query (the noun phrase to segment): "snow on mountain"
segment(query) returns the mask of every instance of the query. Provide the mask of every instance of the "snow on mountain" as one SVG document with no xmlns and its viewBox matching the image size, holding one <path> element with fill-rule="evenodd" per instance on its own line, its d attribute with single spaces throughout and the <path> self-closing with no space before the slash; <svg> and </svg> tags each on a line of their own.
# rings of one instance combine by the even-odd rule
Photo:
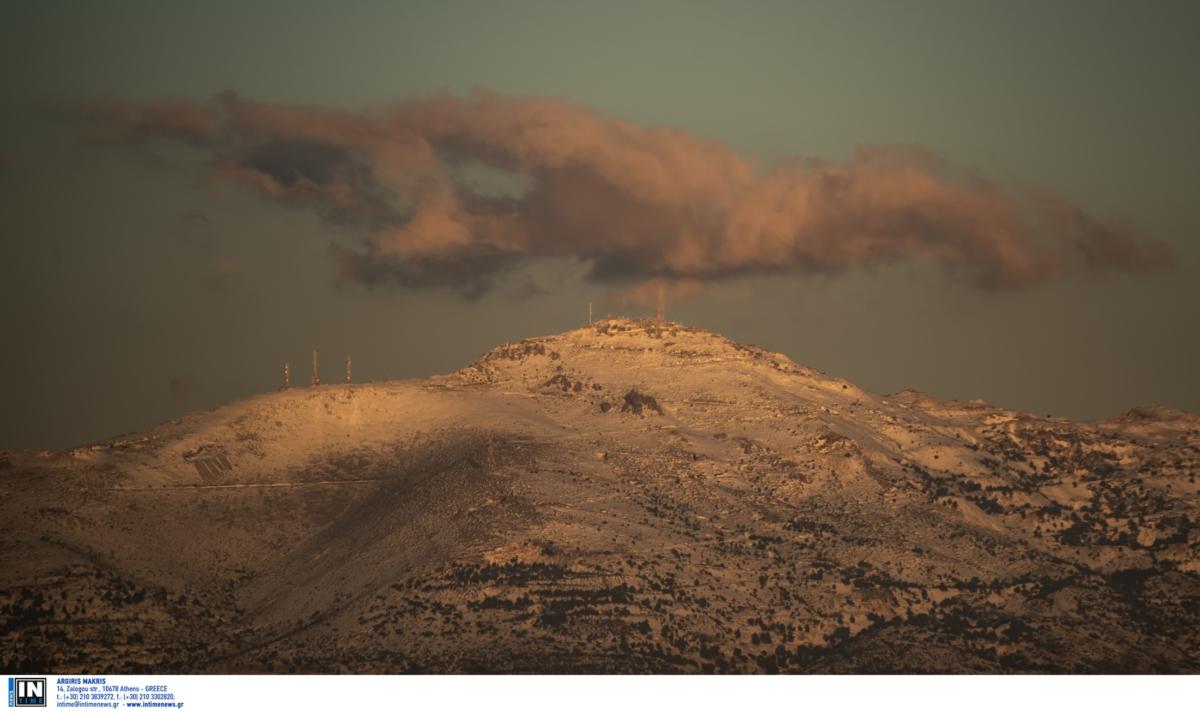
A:
<svg viewBox="0 0 1200 711">
<path fill-rule="evenodd" d="M 163 424 L 145 432 L 63 452 L 10 452 L 0 455 L 0 630 L 3 668 L 21 671 L 659 671 L 1200 671 L 1200 535 L 1196 475 L 1200 467 L 1200 417 L 1155 406 L 1094 423 L 1039 417 L 972 402 L 946 402 L 910 390 L 882 397 L 774 354 L 680 324 L 607 319 L 567 333 L 498 346 L 459 371 L 423 380 L 298 388 L 258 396 Z"/>
</svg>

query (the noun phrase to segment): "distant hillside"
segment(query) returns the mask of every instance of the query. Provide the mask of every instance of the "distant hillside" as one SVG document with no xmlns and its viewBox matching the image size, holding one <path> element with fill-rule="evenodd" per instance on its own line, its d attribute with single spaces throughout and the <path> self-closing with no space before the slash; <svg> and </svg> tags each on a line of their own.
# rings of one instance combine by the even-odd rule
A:
<svg viewBox="0 0 1200 711">
<path fill-rule="evenodd" d="M 192 414 L 142 433 L 64 452 L 0 452 L 0 668 L 15 672 L 1026 672 L 1200 672 L 1200 416 L 1151 406 L 1108 420 L 1079 423 L 905 392 L 881 397 L 768 352 L 678 324 L 608 319 L 581 330 L 499 346 L 457 372 L 424 380 L 295 388 Z"/>
</svg>

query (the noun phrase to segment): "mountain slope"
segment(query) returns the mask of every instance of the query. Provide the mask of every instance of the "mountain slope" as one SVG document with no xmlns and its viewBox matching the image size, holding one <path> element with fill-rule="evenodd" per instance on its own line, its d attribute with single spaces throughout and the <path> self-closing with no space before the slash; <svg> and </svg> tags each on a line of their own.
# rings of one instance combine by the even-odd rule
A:
<svg viewBox="0 0 1200 711">
<path fill-rule="evenodd" d="M 420 381 L 324 386 L 271 393 L 170 422 L 141 434 L 64 452 L 10 452 L 0 456 L 0 632 L 3 669 L 26 671 L 309 671 L 670 672 L 681 671 L 1200 671 L 1200 535 L 1196 475 L 1200 467 L 1200 417 L 1166 408 L 1142 408 L 1110 420 L 1082 423 L 1026 415 L 975 403 L 943 402 L 910 390 L 882 398 L 773 354 L 677 324 L 608 320 L 587 328 L 495 348 L 461 371 Z"/>
</svg>

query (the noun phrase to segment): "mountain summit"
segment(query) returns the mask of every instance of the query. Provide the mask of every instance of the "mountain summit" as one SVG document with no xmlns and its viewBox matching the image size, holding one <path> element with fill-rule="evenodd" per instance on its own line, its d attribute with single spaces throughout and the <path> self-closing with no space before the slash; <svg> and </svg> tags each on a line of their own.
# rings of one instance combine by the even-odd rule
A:
<svg viewBox="0 0 1200 711">
<path fill-rule="evenodd" d="M 501 345 L 457 372 L 422 380 L 297 388 L 258 396 L 98 444 L 66 451 L 0 453 L 0 663 L 7 670 L 57 672 L 697 672 L 1200 672 L 1200 417 L 1170 408 L 1140 408 L 1107 421 L 1079 422 L 1030 415 L 972 402 L 946 402 L 910 390 L 882 397 L 765 351 L 675 323 L 610 319 L 563 334 Z"/>
</svg>

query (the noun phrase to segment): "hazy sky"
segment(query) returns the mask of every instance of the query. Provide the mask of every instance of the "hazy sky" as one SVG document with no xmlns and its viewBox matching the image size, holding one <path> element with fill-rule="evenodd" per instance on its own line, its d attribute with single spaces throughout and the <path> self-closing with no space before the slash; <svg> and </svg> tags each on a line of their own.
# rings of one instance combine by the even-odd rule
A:
<svg viewBox="0 0 1200 711">
<path fill-rule="evenodd" d="M 690 299 L 670 305 L 670 317 L 768 348 L 883 394 L 911 386 L 943 398 L 979 398 L 1008 407 L 1082 418 L 1111 416 L 1138 404 L 1159 403 L 1200 411 L 1200 131 L 1198 4 L 1091 2 L 757 2 L 101 3 L 7 2 L 0 6 L 0 72 L 5 87 L 0 152 L 4 259 L 0 261 L 0 370 L 7 378 L 0 420 L 0 448 L 68 446 L 139 429 L 187 411 L 277 387 L 284 359 L 302 382 L 310 349 L 319 348 L 330 381 L 351 352 L 358 380 L 412 377 L 457 369 L 494 344 L 577 327 L 592 300 L 598 313 L 644 313 L 616 296 L 652 276 L 688 277 Z M 454 125 L 453 146 L 472 160 L 500 155 L 513 173 L 481 180 L 531 180 L 555 195 L 524 203 L 517 231 L 464 237 L 518 246 L 529 253 L 470 299 L 453 283 L 345 278 L 330 244 L 361 252 L 396 243 L 389 231 L 411 214 L 391 203 L 362 216 L 363 201 L 392 184 L 365 177 L 350 186 L 351 208 L 330 210 L 337 180 L 277 199 L 212 168 L 233 155 L 234 169 L 281 177 L 278 148 L 288 148 L 284 172 L 405 167 L 374 157 L 378 144 L 297 142 L 280 133 L 279 122 L 323 110 L 345 117 L 391 117 L 423 140 Z M 639 186 L 666 186 L 626 232 L 600 219 L 591 232 L 568 220 L 529 219 L 609 196 L 608 158 L 641 151 L 683 167 Z M 100 98 L 118 107 L 158 106 L 167 98 L 217 117 L 224 127 L 197 144 L 152 131 L 146 140 L 89 141 L 79 107 Z M 1034 267 L 1060 254 L 1011 246 L 1046 237 L 1073 248 L 1091 240 L 1120 257 L 1116 235 L 1169 248 L 1171 265 L 1166 269 L 1066 268 L 1047 276 Z M 483 135 L 524 109 L 526 98 L 546 98 L 551 115 L 592 151 L 570 181 L 547 168 L 547 136 Z M 775 200 L 771 219 L 795 212 L 794 190 L 811 190 L 823 218 L 802 234 L 803 254 L 741 230 L 753 204 Z M 1027 203 L 1007 198 L 1032 188 L 1104 226 L 1104 231 L 1062 231 L 1079 220 L 1046 222 L 1050 234 L 1026 235 Z M 212 99 L 230 89 L 249 107 L 284 107 L 249 149 L 244 119 L 227 117 Z M 931 175 L 919 158 L 903 158 L 900 172 L 855 158 L 861 146 L 917 146 L 944 161 Z M 636 230 L 657 224 L 671 239 L 652 249 Z M 599 253 L 623 270 L 620 279 L 595 278 Z M 920 204 L 881 211 L 873 200 L 915 195 Z M 494 115 L 469 101 L 476 88 L 495 93 Z M 822 187 L 848 176 L 870 199 Z M 852 256 L 890 254 L 896 225 L 908 230 L 894 260 Z M 699 223 L 693 209 L 713 188 L 717 207 Z M 413 119 L 439 95 L 459 104 Z M 607 233 L 630 243 L 609 255 Z M 478 227 L 498 200 L 469 217 Z"/>
</svg>

